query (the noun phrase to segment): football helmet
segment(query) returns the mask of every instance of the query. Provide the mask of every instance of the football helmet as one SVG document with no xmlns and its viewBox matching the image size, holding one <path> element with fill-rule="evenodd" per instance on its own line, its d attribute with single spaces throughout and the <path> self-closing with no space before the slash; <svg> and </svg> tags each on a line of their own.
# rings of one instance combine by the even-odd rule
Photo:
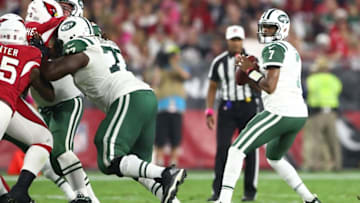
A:
<svg viewBox="0 0 360 203">
<path fill-rule="evenodd" d="M 64 45 L 65 44 L 69 41 L 76 37 L 83 36 L 83 37 L 90 36 L 94 36 L 94 31 L 92 27 L 90 22 L 85 18 L 83 17 L 78 17 L 72 16 L 70 17 L 69 17 L 60 24 L 58 31 L 58 39 L 62 41 Z"/>
<path fill-rule="evenodd" d="M 260 43 L 268 43 L 279 40 L 283 40 L 288 36 L 290 28 L 290 19 L 288 15 L 283 11 L 279 9 L 271 8 L 273 9 L 269 9 L 263 13 L 258 23 L 258 38 Z M 273 36 L 268 36 L 264 33 L 263 28 L 265 26 L 276 26 L 277 29 Z"/>
<path fill-rule="evenodd" d="M 44 23 L 48 21 L 53 17 L 62 17 L 63 15 L 63 11 L 59 3 L 58 3 L 54 0 L 34 0 L 28 5 L 27 14 L 27 15 L 25 19 L 26 22 L 33 22 Z"/>
<path fill-rule="evenodd" d="M 6 44 L 26 45 L 27 43 L 27 34 L 23 19 L 19 16 L 15 14 L 6 14 L 0 17 L 0 42 Z"/>
<path fill-rule="evenodd" d="M 84 4 L 82 0 L 57 0 L 57 2 L 61 3 L 65 3 L 70 5 L 74 8 L 73 9 L 71 12 L 71 16 L 74 16 L 83 17 L 83 14 Z"/>
</svg>

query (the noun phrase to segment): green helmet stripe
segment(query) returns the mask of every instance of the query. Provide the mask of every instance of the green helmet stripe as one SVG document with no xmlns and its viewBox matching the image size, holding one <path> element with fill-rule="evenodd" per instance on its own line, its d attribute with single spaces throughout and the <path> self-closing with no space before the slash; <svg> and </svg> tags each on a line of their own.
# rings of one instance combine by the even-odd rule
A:
<svg viewBox="0 0 360 203">
<path fill-rule="evenodd" d="M 277 9 L 271 9 L 268 14 L 266 18 L 267 19 L 269 19 L 271 14 Z"/>
</svg>

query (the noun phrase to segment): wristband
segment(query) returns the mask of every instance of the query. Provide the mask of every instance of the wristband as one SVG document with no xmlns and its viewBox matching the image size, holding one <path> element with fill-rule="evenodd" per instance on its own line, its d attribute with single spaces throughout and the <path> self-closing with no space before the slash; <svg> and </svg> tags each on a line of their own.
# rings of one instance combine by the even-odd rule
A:
<svg viewBox="0 0 360 203">
<path fill-rule="evenodd" d="M 214 110 L 210 108 L 207 108 L 205 111 L 205 115 L 208 116 L 212 116 L 214 114 Z"/>
<path fill-rule="evenodd" d="M 249 72 L 248 76 L 249 78 L 257 83 L 263 78 L 264 78 L 264 75 L 260 72 L 254 69 L 253 70 Z"/>
<path fill-rule="evenodd" d="M 249 67 L 246 71 L 246 74 L 249 75 L 249 73 L 253 70 L 255 69 L 252 67 L 250 69 Z"/>
</svg>

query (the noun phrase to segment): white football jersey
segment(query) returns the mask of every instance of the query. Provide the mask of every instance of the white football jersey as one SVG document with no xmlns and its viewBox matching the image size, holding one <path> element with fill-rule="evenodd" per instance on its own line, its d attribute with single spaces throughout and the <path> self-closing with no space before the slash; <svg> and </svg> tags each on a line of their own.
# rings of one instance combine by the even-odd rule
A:
<svg viewBox="0 0 360 203">
<path fill-rule="evenodd" d="M 55 97 L 54 101 L 50 102 L 49 102 L 42 98 L 38 92 L 32 87 L 30 88 L 32 97 L 33 97 L 36 103 L 39 107 L 44 107 L 53 106 L 64 101 L 69 100 L 76 97 L 81 95 L 81 93 L 79 89 L 75 86 L 73 79 L 71 75 L 68 75 L 56 81 L 51 81 L 51 83 L 54 89 Z"/>
<path fill-rule="evenodd" d="M 263 50 L 260 60 L 261 72 L 267 73 L 266 67 L 271 66 L 276 66 L 280 67 L 280 73 L 278 82 L 275 91 L 271 94 L 269 94 L 264 91 L 262 93 L 262 97 L 264 105 L 264 109 L 278 115 L 290 117 L 308 117 L 308 112 L 307 107 L 303 97 L 303 93 L 301 83 L 301 77 L 302 65 L 300 56 L 296 49 L 288 42 L 284 41 L 279 41 L 268 44 Z"/>
<path fill-rule="evenodd" d="M 67 42 L 64 46 L 64 55 L 73 54 L 83 52 L 90 58 L 87 66 L 77 71 L 73 76 L 75 84 L 81 91 L 85 95 L 102 110 L 106 112 L 114 101 L 118 98 L 126 94 L 139 90 L 151 90 L 148 84 L 145 83 L 134 76 L 131 72 L 126 69 L 126 64 L 117 45 L 111 41 L 102 39 L 98 37 L 79 37 Z"/>
</svg>

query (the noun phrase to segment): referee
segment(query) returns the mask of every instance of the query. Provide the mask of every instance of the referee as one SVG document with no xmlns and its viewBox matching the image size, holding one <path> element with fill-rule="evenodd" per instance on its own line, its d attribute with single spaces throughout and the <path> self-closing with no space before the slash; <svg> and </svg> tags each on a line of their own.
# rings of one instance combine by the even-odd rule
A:
<svg viewBox="0 0 360 203">
<path fill-rule="evenodd" d="M 260 93 L 253 89 L 248 84 L 241 86 L 236 84 L 235 77 L 236 68 L 235 67 L 235 54 L 240 53 L 246 55 L 242 42 L 246 38 L 243 27 L 235 25 L 231 25 L 226 30 L 227 50 L 219 55 L 213 60 L 210 68 L 209 77 L 210 81 L 206 101 L 206 121 L 209 129 L 213 130 L 215 125 L 213 107 L 218 86 L 221 90 L 221 99 L 218 110 L 217 133 L 217 148 L 215 164 L 215 178 L 212 186 L 213 194 L 207 201 L 214 201 L 218 199 L 221 188 L 225 164 L 229 147 L 230 147 L 233 135 L 236 129 L 240 131 L 245 127 L 247 122 L 260 110 Z M 244 185 L 244 195 L 241 201 L 251 201 L 255 200 L 259 166 L 258 150 L 247 154 L 246 161 Z"/>
</svg>

